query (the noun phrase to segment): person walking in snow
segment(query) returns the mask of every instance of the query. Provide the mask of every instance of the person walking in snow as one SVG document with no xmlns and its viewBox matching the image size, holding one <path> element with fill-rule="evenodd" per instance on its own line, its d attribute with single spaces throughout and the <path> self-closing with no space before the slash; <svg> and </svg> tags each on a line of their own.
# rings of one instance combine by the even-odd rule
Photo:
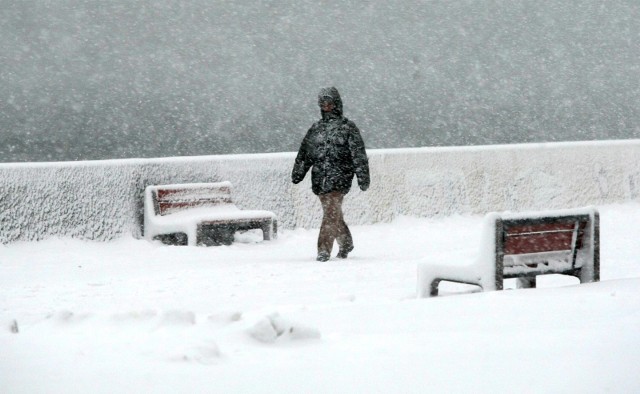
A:
<svg viewBox="0 0 640 394">
<path fill-rule="evenodd" d="M 352 236 L 343 216 L 342 207 L 343 198 L 350 190 L 355 173 L 361 191 L 366 191 L 370 184 L 369 167 L 364 143 L 359 130 L 354 123 L 343 116 L 343 105 L 338 90 L 334 87 L 321 89 L 317 100 L 321 110 L 321 119 L 311 126 L 302 142 L 295 161 L 292 173 L 292 181 L 295 185 L 303 180 L 308 171 L 312 166 L 312 191 L 319 197 L 323 211 L 323 218 L 319 235 L 317 261 L 329 261 L 335 239 L 339 246 L 338 258 L 346 258 L 354 247 Z"/>
</svg>

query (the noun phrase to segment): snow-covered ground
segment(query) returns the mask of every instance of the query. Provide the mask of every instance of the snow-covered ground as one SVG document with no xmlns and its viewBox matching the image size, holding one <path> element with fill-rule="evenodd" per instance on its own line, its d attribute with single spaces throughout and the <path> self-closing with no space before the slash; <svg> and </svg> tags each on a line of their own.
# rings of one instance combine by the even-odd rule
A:
<svg viewBox="0 0 640 394">
<path fill-rule="evenodd" d="M 317 230 L 282 230 L 277 241 L 261 242 L 258 233 L 244 233 L 233 245 L 218 247 L 172 247 L 130 238 L 104 243 L 60 239 L 0 246 L 0 392 L 5 393 L 209 393 L 261 392 L 302 393 L 523 392 L 640 393 L 640 204 L 599 206 L 601 217 L 601 283 L 578 285 L 576 279 L 557 276 L 540 277 L 538 289 L 478 293 L 473 286 L 445 285 L 442 298 L 415 299 L 417 262 L 463 264 L 472 261 L 479 251 L 481 216 L 426 219 L 403 217 L 391 223 L 352 227 L 357 248 L 347 260 L 314 261 Z"/>
</svg>

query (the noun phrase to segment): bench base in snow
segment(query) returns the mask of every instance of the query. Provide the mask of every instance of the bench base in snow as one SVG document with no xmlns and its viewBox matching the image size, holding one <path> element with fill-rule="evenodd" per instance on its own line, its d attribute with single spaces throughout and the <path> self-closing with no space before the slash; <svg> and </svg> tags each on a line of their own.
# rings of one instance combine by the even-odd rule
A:
<svg viewBox="0 0 640 394">
<path fill-rule="evenodd" d="M 199 224 L 197 230 L 197 244 L 206 246 L 229 245 L 233 242 L 235 232 L 256 229 L 262 230 L 264 240 L 271 240 L 271 237 L 277 235 L 277 223 L 271 218 L 263 218 L 261 219 L 239 219 L 231 221 L 204 221 Z"/>
<path fill-rule="evenodd" d="M 240 219 L 232 221 L 204 221 L 196 226 L 196 246 L 210 246 L 231 245 L 234 241 L 234 234 L 239 231 L 245 231 L 254 229 L 258 229 L 262 231 L 264 240 L 270 240 L 277 236 L 277 222 L 271 218 L 265 218 L 261 219 Z M 182 232 L 159 234 L 153 237 L 154 240 L 158 240 L 167 245 L 188 245 L 188 237 L 186 233 Z"/>
</svg>

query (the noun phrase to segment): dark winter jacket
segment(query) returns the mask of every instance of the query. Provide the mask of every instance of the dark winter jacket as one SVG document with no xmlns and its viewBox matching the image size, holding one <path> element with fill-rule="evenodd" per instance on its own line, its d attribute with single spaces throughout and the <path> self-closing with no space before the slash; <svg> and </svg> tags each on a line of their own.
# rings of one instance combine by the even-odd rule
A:
<svg viewBox="0 0 640 394">
<path fill-rule="evenodd" d="M 333 102 L 336 108 L 330 113 L 322 112 L 322 119 L 312 125 L 303 140 L 296 158 L 292 174 L 293 183 L 300 183 L 312 166 L 312 191 L 318 195 L 340 190 L 344 194 L 349 192 L 355 173 L 359 186 L 363 191 L 368 189 L 370 182 L 368 161 L 363 140 L 356 125 L 342 115 L 342 101 L 336 88 L 329 88 L 322 90 L 319 96 L 319 102 L 328 96 Z"/>
</svg>

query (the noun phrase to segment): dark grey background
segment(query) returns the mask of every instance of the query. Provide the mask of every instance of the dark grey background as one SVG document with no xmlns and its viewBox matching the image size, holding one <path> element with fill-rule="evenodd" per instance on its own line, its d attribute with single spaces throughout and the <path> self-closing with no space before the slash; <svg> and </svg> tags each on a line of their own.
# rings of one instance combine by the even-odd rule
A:
<svg viewBox="0 0 640 394">
<path fill-rule="evenodd" d="M 45 161 L 289 151 L 295 151 L 310 124 L 319 116 L 315 95 L 321 87 L 335 85 L 344 97 L 346 115 L 361 128 L 368 148 L 640 138 L 640 2 L 589 0 L 448 0 L 387 2 L 286 0 L 234 2 L 206 0 L 123 0 L 105 1 L 57 0 L 0 0 L 0 161 Z"/>
</svg>

